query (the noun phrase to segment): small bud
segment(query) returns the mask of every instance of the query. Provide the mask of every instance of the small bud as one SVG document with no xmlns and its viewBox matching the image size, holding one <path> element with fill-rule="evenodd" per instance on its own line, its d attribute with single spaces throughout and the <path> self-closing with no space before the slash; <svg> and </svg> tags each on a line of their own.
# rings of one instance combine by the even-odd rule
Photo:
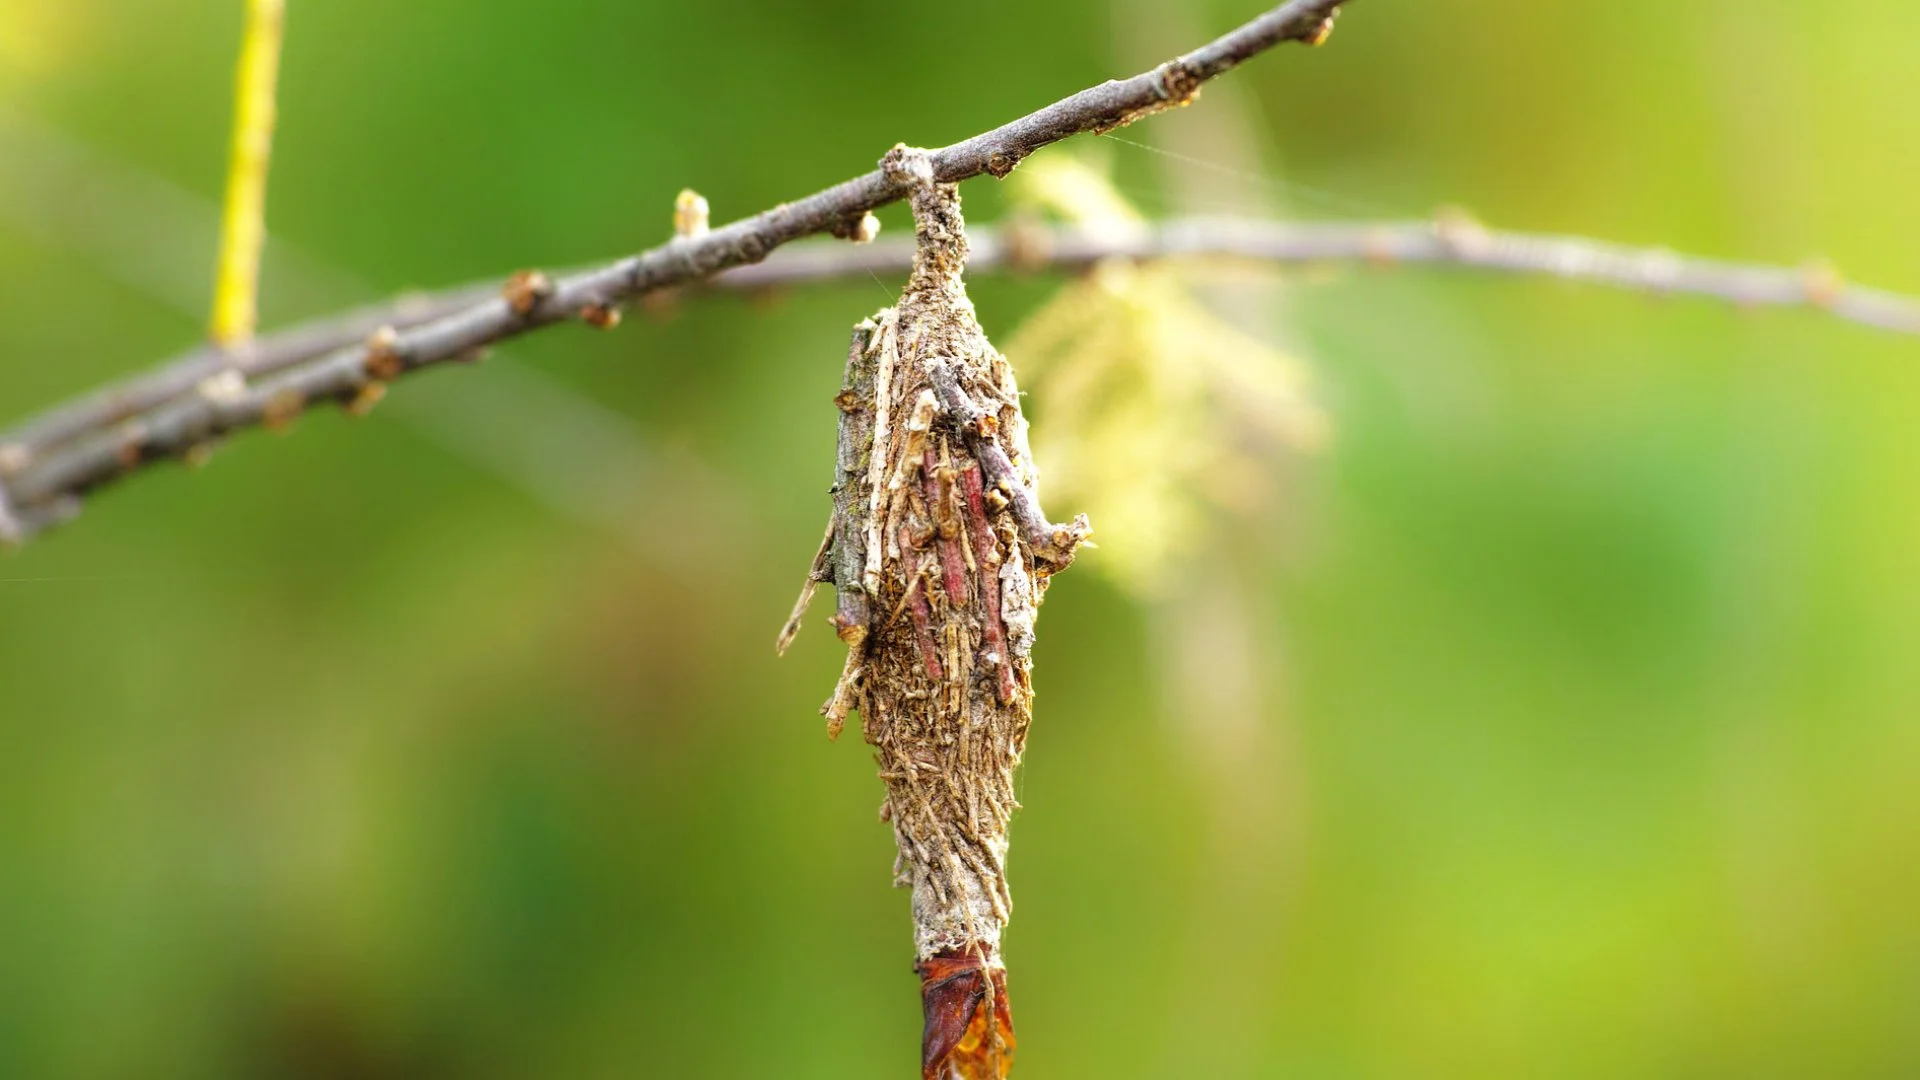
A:
<svg viewBox="0 0 1920 1080">
<path fill-rule="evenodd" d="M 262 410 L 262 423 L 270 432 L 283 433 L 288 430 L 305 409 L 305 399 L 298 391 L 291 388 L 284 388 L 271 395 Z"/>
<path fill-rule="evenodd" d="M 615 305 L 601 302 L 593 302 L 583 306 L 579 313 L 583 322 L 597 329 L 606 330 L 617 327 L 621 320 L 621 312 Z"/>
<path fill-rule="evenodd" d="M 197 388 L 200 395 L 216 405 L 232 405 L 245 397 L 247 389 L 244 377 L 237 369 L 227 368 L 201 381 Z"/>
<path fill-rule="evenodd" d="M 1463 208 L 1456 206 L 1444 206 L 1436 210 L 1433 223 L 1436 236 L 1457 255 L 1464 258 L 1471 258 L 1484 254 L 1490 244 L 1490 237 L 1485 227 Z"/>
<path fill-rule="evenodd" d="M 131 470 L 139 466 L 143 460 L 146 441 L 150 435 L 147 426 L 137 418 L 126 422 L 117 430 L 121 440 L 116 452 L 117 461 L 125 469 Z"/>
<path fill-rule="evenodd" d="M 1299 40 L 1310 47 L 1317 47 L 1325 43 L 1330 37 L 1334 29 L 1335 19 L 1333 15 L 1328 15 L 1315 27 Z"/>
<path fill-rule="evenodd" d="M 675 201 L 674 218 L 674 233 L 677 238 L 690 239 L 699 237 L 709 233 L 710 208 L 708 200 L 690 188 L 681 190 Z"/>
<path fill-rule="evenodd" d="M 387 391 L 387 384 L 383 381 L 375 380 L 362 385 L 347 402 L 344 407 L 349 414 L 356 417 L 364 417 L 383 399 Z"/>
<path fill-rule="evenodd" d="M 554 293 L 554 283 L 543 273 L 537 270 L 521 270 L 512 275 L 502 287 L 502 296 L 515 314 L 522 317 L 530 315 L 539 304 Z"/>
<path fill-rule="evenodd" d="M 1845 280 L 1835 266 L 1822 258 L 1807 264 L 1802 270 L 1806 302 L 1816 307 L 1827 308 L 1837 303 L 1845 289 Z"/>
<path fill-rule="evenodd" d="M 192 444 L 181 453 L 181 460 L 189 467 L 195 469 L 203 468 L 212 461 L 214 450 L 214 443 L 209 440 Z"/>
<path fill-rule="evenodd" d="M 1156 87 L 1163 95 L 1169 107 L 1177 107 L 1189 104 L 1198 99 L 1204 79 L 1179 59 L 1162 65 L 1155 73 Z"/>
<path fill-rule="evenodd" d="M 863 213 L 857 218 L 842 218 L 835 222 L 830 233 L 837 238 L 860 244 L 870 243 L 879 236 L 881 225 L 876 216 L 869 211 Z"/>
<path fill-rule="evenodd" d="M 404 373 L 406 365 L 397 348 L 398 335 L 392 326 L 381 326 L 368 337 L 365 345 L 366 353 L 362 363 L 364 372 L 372 379 L 382 381 L 394 379 Z"/>
</svg>

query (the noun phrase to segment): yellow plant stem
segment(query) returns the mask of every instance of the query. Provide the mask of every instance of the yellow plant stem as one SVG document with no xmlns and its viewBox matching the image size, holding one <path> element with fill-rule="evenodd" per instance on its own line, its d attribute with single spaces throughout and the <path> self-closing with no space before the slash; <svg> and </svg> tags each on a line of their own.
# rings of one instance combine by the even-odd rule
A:
<svg viewBox="0 0 1920 1080">
<path fill-rule="evenodd" d="M 249 340 L 256 324 L 260 258 L 265 236 L 265 196 L 275 118 L 275 93 L 284 22 L 284 0 L 249 0 L 244 40 L 236 73 L 235 110 L 219 257 L 210 326 L 214 342 L 225 346 Z"/>
</svg>

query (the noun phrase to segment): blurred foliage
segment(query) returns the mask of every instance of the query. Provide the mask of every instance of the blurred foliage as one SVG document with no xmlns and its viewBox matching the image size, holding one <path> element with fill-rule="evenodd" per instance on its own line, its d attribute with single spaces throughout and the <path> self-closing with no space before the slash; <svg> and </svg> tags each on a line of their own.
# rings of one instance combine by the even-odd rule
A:
<svg viewBox="0 0 1920 1080">
<path fill-rule="evenodd" d="M 1908 493 L 1920 438 L 1920 349 L 1808 313 L 1754 313 L 1529 281 L 1363 270 L 1290 289 L 1290 328 L 1337 438 L 1258 497 L 1284 506 L 1242 600 L 1277 644 L 1262 660 L 1302 797 L 1227 822 L 1210 762 L 1158 705 L 1164 674 L 1151 613 L 1091 571 L 1060 578 L 1041 626 L 1040 703 L 1014 836 L 1013 985 L 1028 1076 L 1900 1076 L 1920 1073 L 1920 501 Z M 825 743 L 814 711 L 839 669 L 831 634 L 809 631 L 779 664 L 769 647 L 825 520 L 835 393 L 849 325 L 888 301 L 889 283 L 856 282 L 759 301 L 703 297 L 600 337 L 568 327 L 512 346 L 481 369 L 421 378 L 364 421 L 314 414 L 290 438 L 247 437 L 198 473 L 168 469 L 95 499 L 81 519 L 0 563 L 0 1077 L 898 1076 L 910 1070 L 918 1029 L 905 897 L 887 889 L 890 850 L 865 749 Z M 293 2 L 283 71 L 264 303 L 268 325 L 394 290 L 627 251 L 665 236 L 676 191 L 697 187 L 723 221 L 852 175 L 897 140 L 939 145 L 1141 64 L 1109 0 L 935 4 Z M 1460 202 L 1492 222 L 1783 263 L 1822 253 L 1857 280 L 1920 291 L 1913 180 L 1920 172 L 1918 14 L 1873 0 L 1567 4 L 1364 1 L 1323 50 L 1286 49 L 1230 76 L 1259 122 L 1259 184 L 1311 212 L 1331 201 L 1390 217 Z M 46 141 L 0 141 L 0 412 L 21 414 L 188 345 L 202 325 L 214 234 L 180 215 L 217 197 L 241 4 L 231 0 L 0 0 L 0 108 L 98 153 L 86 170 L 48 184 Z M 1174 161 L 1114 145 L 1119 189 L 1147 211 L 1206 210 L 1162 186 Z M 1010 277 L 974 286 L 984 321 L 1004 340 L 1059 284 Z M 507 372 L 559 381 L 601 410 L 582 420 L 561 395 L 526 428 L 532 397 L 474 395 Z M 1138 142 L 1203 121 L 1210 99 L 1126 130 Z M 1224 30 L 1261 5 L 1203 0 L 1193 21 Z M 1002 192 L 987 180 L 966 188 L 975 221 L 1000 217 Z"/>
<path fill-rule="evenodd" d="M 1245 515 L 1261 508 L 1274 490 L 1270 464 L 1290 451 L 1317 448 L 1326 438 L 1326 421 L 1307 396 L 1302 365 L 1216 316 L 1188 291 L 1181 267 L 1112 259 L 1099 264 L 1083 279 L 1065 285 L 1005 343 L 1028 392 L 1042 405 L 1033 442 L 1048 502 L 1090 513 L 1099 522 L 1102 557 L 1089 563 L 1150 595 L 1173 586 L 1171 567 L 1205 549 L 1209 507 Z M 1041 158 L 1015 174 L 1023 198 L 1084 227 L 1123 230 L 1141 219 L 1099 171 L 1064 154 Z"/>
</svg>

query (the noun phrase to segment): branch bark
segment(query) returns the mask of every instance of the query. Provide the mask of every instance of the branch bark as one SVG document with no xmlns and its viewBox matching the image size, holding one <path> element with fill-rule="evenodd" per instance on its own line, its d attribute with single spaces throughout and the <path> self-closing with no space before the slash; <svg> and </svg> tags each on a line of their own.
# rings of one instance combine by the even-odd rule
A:
<svg viewBox="0 0 1920 1080">
<path fill-rule="evenodd" d="M 415 370 L 475 355 L 490 344 L 574 317 L 605 326 L 614 307 L 637 296 L 759 261 L 780 245 L 818 233 L 853 234 L 867 212 L 907 197 L 909 186 L 877 169 L 849 181 L 695 237 L 686 235 L 635 256 L 553 280 L 535 272 L 516 275 L 500 291 L 403 330 L 377 330 L 367 339 L 251 382 L 246 376 L 257 354 L 243 348 L 227 361 L 235 371 L 190 379 L 170 368 L 153 378 L 173 391 L 163 397 L 139 383 L 31 421 L 0 445 L 0 504 L 14 507 L 11 531 L 21 536 L 76 512 L 80 495 L 154 461 L 199 451 L 232 430 L 288 420 L 315 402 L 369 403 L 390 379 Z M 1324 41 L 1334 15 L 1348 0 L 1289 0 L 1216 40 L 1142 74 L 1092 87 L 979 136 L 929 152 L 936 181 L 950 184 L 988 173 L 1002 178 L 1033 151 L 1083 131 L 1104 132 L 1192 100 L 1205 82 L 1284 41 Z"/>
</svg>

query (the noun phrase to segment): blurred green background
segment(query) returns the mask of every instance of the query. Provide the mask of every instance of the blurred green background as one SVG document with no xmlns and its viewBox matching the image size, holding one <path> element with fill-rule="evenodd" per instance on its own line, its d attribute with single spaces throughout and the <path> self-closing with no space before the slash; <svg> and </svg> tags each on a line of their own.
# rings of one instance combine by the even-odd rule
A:
<svg viewBox="0 0 1920 1080">
<path fill-rule="evenodd" d="M 1756 312 L 1537 281 L 1397 270 L 1286 276 L 1279 302 L 1209 294 L 1309 363 L 1334 436 L 1323 451 L 1278 461 L 1156 591 L 1129 587 L 1088 556 L 1053 588 L 1041 627 L 1038 710 L 1014 833 L 1011 959 L 1024 1077 L 1896 1077 L 1920 1071 L 1920 347 L 1806 312 Z M 887 889 L 891 849 L 866 748 L 826 742 L 815 710 L 839 671 L 838 644 L 816 621 L 784 661 L 769 648 L 820 534 L 846 328 L 888 299 L 865 278 L 760 301 L 699 297 L 603 336 L 568 327 L 508 346 L 479 368 L 410 380 L 364 422 L 321 411 L 290 437 L 247 436 L 198 473 L 171 466 L 95 498 L 81 517 L 0 564 L 0 1077 L 882 1077 L 911 1075 L 919 1028 L 905 895 Z M 270 325 L 410 288 L 622 253 L 663 239 L 676 190 L 698 187 L 723 221 L 854 175 L 896 140 L 937 146 L 1188 47 L 1254 14 L 1259 2 L 704 3 L 291 0 L 264 287 Z M 1920 14 L 1880 0 L 1362 2 L 1323 50 L 1281 50 L 1125 135 L 1207 163 L 1108 144 L 1121 187 L 1150 212 L 1231 211 L 1402 218 L 1457 202 L 1491 222 L 1775 263 L 1826 255 L 1853 280 L 1920 292 Z M 239 0 L 0 0 L 0 413 L 16 417 L 191 345 L 203 325 Z M 1006 335 L 1059 286 L 1045 278 L 981 280 L 974 290 L 990 332 Z M 988 179 L 965 189 L 976 222 L 1001 216 L 1005 193 Z"/>
</svg>

